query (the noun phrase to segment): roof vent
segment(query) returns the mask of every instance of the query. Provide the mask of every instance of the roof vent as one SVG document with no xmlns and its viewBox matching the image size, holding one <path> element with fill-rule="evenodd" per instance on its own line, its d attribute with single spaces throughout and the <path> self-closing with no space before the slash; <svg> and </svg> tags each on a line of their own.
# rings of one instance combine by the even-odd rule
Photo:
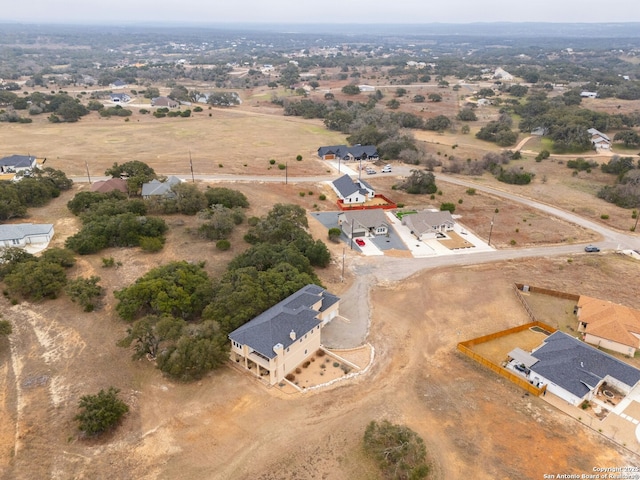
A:
<svg viewBox="0 0 640 480">
<path fill-rule="evenodd" d="M 581 368 L 584 368 L 584 363 L 582 362 L 580 362 Z"/>
<path fill-rule="evenodd" d="M 294 330 L 292 329 L 289 335 L 291 339 L 295 341 L 296 339 L 296 334 Z"/>
</svg>

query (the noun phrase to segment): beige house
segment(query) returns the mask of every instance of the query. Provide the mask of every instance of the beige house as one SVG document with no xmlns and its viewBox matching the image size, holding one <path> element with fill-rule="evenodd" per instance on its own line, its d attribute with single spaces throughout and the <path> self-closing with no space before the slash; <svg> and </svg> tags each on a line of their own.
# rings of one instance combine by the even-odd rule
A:
<svg viewBox="0 0 640 480">
<path fill-rule="evenodd" d="M 309 284 L 229 334 L 231 342 L 230 358 L 251 372 L 257 377 L 266 379 L 270 385 L 278 384 L 293 370 L 316 352 L 321 347 L 321 328 L 339 314 L 339 298 L 329 293 L 321 287 Z"/>
<path fill-rule="evenodd" d="M 578 331 L 583 333 L 584 341 L 593 345 L 631 356 L 640 348 L 640 311 L 604 300 L 584 296 L 580 296 L 576 310 L 578 321 Z"/>
<path fill-rule="evenodd" d="M 419 240 L 435 239 L 443 236 L 448 232 L 453 230 L 455 225 L 455 221 L 449 211 L 434 211 L 424 210 L 424 211 L 412 214 L 402 216 L 402 224 L 409 228 L 412 234 Z"/>
</svg>

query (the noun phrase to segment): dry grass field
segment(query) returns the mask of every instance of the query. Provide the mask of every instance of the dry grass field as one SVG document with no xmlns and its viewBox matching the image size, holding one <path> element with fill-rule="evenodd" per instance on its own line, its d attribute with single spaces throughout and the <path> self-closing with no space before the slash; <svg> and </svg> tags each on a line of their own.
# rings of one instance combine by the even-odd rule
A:
<svg viewBox="0 0 640 480">
<path fill-rule="evenodd" d="M 634 289 L 640 264 L 618 255 L 578 256 L 569 264 L 565 258 L 539 259 L 425 271 L 403 281 L 391 283 L 377 267 L 377 259 L 350 252 L 345 282 L 340 282 L 341 245 L 328 244 L 336 261 L 319 273 L 326 288 L 341 296 L 364 273 L 374 271 L 378 282 L 368 296 L 371 325 L 368 340 L 376 350 L 376 363 L 366 376 L 328 390 L 291 395 L 266 387 L 226 366 L 195 383 L 183 384 L 166 379 L 146 360 L 134 362 L 115 342 L 123 336 L 127 326 L 115 316 L 113 291 L 127 285 L 158 264 L 177 259 L 205 261 L 209 275 L 220 275 L 231 258 L 245 247 L 242 227 L 232 236 L 232 250 L 219 253 L 212 244 L 190 236 L 191 217 L 166 217 L 171 228 L 164 250 L 154 255 L 134 249 L 114 249 L 79 259 L 71 275 L 98 275 L 108 292 L 103 309 L 86 314 L 64 297 L 43 303 L 10 305 L 6 298 L 0 298 L 2 315 L 13 322 L 15 334 L 0 346 L 0 477 L 10 479 L 242 479 L 277 480 L 309 479 L 354 480 L 376 478 L 376 470 L 363 453 L 361 439 L 368 421 L 386 419 L 408 425 L 424 438 L 436 479 L 542 478 L 545 473 L 589 473 L 593 466 L 620 466 L 637 462 L 597 434 L 456 353 L 458 342 L 528 321 L 512 290 L 514 281 L 600 296 L 639 307 Z M 344 136 L 323 130 L 320 122 L 284 117 L 245 101 L 241 110 L 206 110 L 193 118 L 159 119 L 134 113 L 129 122 L 92 116 L 72 125 L 51 125 L 43 118 L 30 125 L 1 125 L 2 151 L 46 156 L 49 165 L 83 177 L 86 160 L 98 176 L 115 161 L 142 160 L 162 174 L 187 173 L 190 150 L 196 173 L 270 175 L 269 158 L 288 163 L 292 180 L 288 185 L 252 181 L 223 184 L 243 191 L 252 203 L 248 215 L 263 215 L 276 202 L 299 203 L 307 209 L 335 210 L 331 201 L 318 201 L 320 192 L 329 195 L 326 185 L 295 182 L 295 176 L 326 175 L 327 167 L 314 158 L 317 146 L 344 142 Z M 486 237 L 491 212 L 498 207 L 504 220 L 493 232 L 498 245 L 507 245 L 512 237 L 521 245 L 592 239 L 591 233 L 485 195 L 467 195 L 462 188 L 443 185 L 442 201 L 464 200 L 458 209 L 471 228 Z M 79 397 L 113 384 L 132 408 L 120 428 L 105 438 L 92 440 L 79 438 L 73 419 Z M 85 183 L 66 193 L 46 207 L 32 210 L 29 221 L 49 221 L 56 224 L 56 246 L 79 227 L 64 206 L 76 191 L 89 188 Z M 567 188 L 537 181 L 521 192 L 561 203 L 567 194 L 577 202 L 575 208 L 600 209 L 597 199 Z M 397 177 L 378 177 L 373 185 L 397 200 L 429 205 L 429 198 L 412 199 L 391 188 Z M 117 269 L 101 268 L 101 257 L 112 256 L 123 265 Z M 326 230 L 310 219 L 313 236 L 325 239 Z"/>
</svg>

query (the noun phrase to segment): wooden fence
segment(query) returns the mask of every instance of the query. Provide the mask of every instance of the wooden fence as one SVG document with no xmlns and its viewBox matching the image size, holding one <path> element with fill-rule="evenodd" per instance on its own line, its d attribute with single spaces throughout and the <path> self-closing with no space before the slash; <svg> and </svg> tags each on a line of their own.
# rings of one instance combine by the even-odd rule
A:
<svg viewBox="0 0 640 480">
<path fill-rule="evenodd" d="M 457 348 L 460 352 L 467 356 L 481 365 L 491 370 L 531 393 L 538 396 L 546 390 L 546 385 L 540 388 L 533 385 L 525 379 L 487 358 L 473 351 L 472 347 L 479 344 L 535 327 L 537 327 L 550 333 L 557 331 L 554 327 L 539 321 L 533 321 L 533 322 L 508 329 L 466 341 L 458 343 Z"/>
<path fill-rule="evenodd" d="M 528 291 L 534 293 L 539 293 L 556 297 L 566 299 L 573 300 L 577 302 L 580 297 L 580 295 L 553 290 L 540 287 L 531 286 L 527 285 Z M 516 283 L 515 285 L 518 290 L 524 291 L 525 284 Z"/>
</svg>

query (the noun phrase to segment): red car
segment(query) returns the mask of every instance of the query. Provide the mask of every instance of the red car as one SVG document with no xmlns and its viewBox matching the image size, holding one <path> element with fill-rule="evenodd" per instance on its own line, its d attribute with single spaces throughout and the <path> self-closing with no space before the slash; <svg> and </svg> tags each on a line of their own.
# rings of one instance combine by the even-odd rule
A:
<svg viewBox="0 0 640 480">
<path fill-rule="evenodd" d="M 365 245 L 365 241 L 362 239 L 358 238 L 356 239 L 355 240 L 356 244 L 361 247 Z"/>
</svg>

